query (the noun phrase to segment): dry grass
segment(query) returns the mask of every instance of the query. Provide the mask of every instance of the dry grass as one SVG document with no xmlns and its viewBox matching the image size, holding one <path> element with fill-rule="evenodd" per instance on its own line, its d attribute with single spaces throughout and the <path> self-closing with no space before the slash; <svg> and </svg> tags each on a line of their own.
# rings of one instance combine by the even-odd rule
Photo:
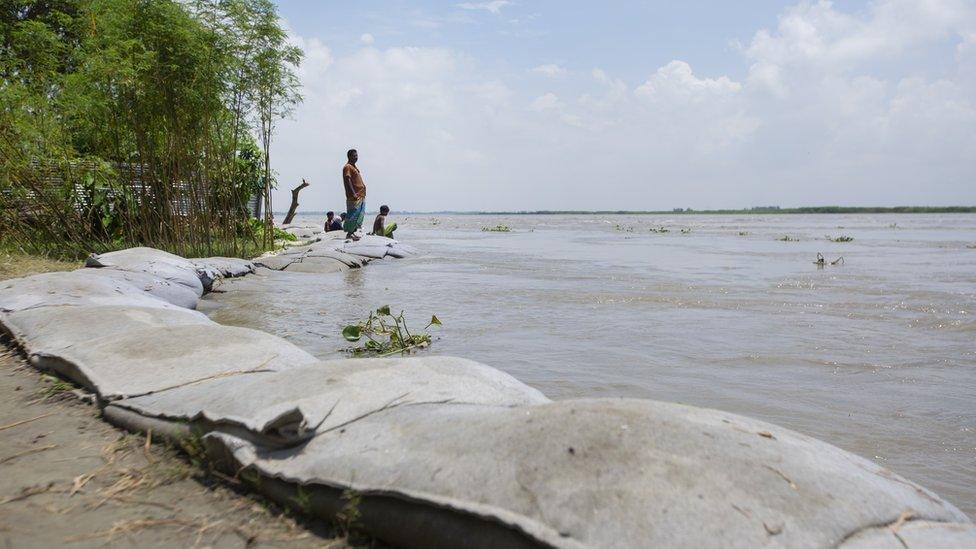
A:
<svg viewBox="0 0 976 549">
<path fill-rule="evenodd" d="M 27 254 L 22 252 L 3 248 L 0 244 L 0 280 L 20 277 L 38 273 L 73 270 L 82 266 L 80 262 L 58 260 L 36 255 Z"/>
</svg>

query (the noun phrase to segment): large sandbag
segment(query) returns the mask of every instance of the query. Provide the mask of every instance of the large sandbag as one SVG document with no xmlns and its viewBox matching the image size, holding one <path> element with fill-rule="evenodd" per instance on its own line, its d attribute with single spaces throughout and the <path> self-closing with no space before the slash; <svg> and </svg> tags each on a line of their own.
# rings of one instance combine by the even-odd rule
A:
<svg viewBox="0 0 976 549">
<path fill-rule="evenodd" d="M 350 266 L 338 260 L 328 257 L 315 257 L 305 256 L 289 264 L 286 268 L 288 272 L 318 273 L 320 274 L 338 272 L 349 270 Z"/>
<path fill-rule="evenodd" d="M 161 250 L 144 247 L 136 247 L 102 254 L 92 254 L 86 262 L 86 267 L 109 267 L 120 270 L 146 272 L 165 279 L 185 286 L 193 290 L 199 297 L 203 294 L 204 286 L 200 279 L 200 274 L 197 267 L 189 260 Z"/>
<path fill-rule="evenodd" d="M 387 251 L 388 256 L 396 258 L 405 258 L 415 254 L 418 252 L 413 248 L 398 242 L 389 247 Z"/>
<path fill-rule="evenodd" d="M 255 259 L 254 263 L 258 266 L 278 271 L 286 269 L 293 262 L 301 258 L 304 254 L 282 254 L 263 256 Z"/>
<path fill-rule="evenodd" d="M 911 512 L 906 511 L 904 518 L 891 524 L 867 529 L 850 537 L 840 545 L 840 549 L 971 549 L 976 547 L 976 525 L 965 523 L 948 523 L 912 520 Z"/>
<path fill-rule="evenodd" d="M 118 306 L 53 306 L 36 308 L 10 313 L 0 313 L 0 322 L 13 336 L 20 346 L 28 352 L 41 352 L 52 354 L 69 347 L 89 343 L 94 337 L 111 337 L 150 327 L 198 325 L 213 325 L 212 321 L 201 313 L 192 310 Z"/>
<path fill-rule="evenodd" d="M 88 306 L 111 305 L 142 307 L 172 308 L 195 307 L 197 295 L 191 290 L 144 273 L 130 273 L 89 269 L 80 269 L 75 271 L 47 273 L 0 282 L 0 312 L 11 312 L 49 306 Z"/>
<path fill-rule="evenodd" d="M 207 258 L 194 258 L 189 260 L 199 269 L 206 269 L 216 271 L 223 277 L 229 278 L 243 276 L 254 272 L 256 265 L 251 261 L 238 258 L 224 257 L 211 257 Z"/>
<path fill-rule="evenodd" d="M 305 222 L 303 223 L 299 223 L 283 224 L 278 227 L 284 231 L 303 230 L 316 234 L 325 232 L 322 225 Z"/>
<path fill-rule="evenodd" d="M 366 257 L 376 259 L 381 259 L 385 257 L 390 247 L 385 245 L 353 242 L 350 242 L 343 245 L 340 250 L 348 254 Z"/>
<path fill-rule="evenodd" d="M 142 291 L 178 307 L 190 309 L 195 309 L 200 296 L 192 289 L 185 285 L 174 282 L 147 272 L 119 270 L 115 269 L 89 269 L 77 270 L 77 276 L 95 278 L 95 277 L 111 279 L 121 283 L 125 282 Z"/>
<path fill-rule="evenodd" d="M 480 547 L 495 538 L 499 524 L 521 535 L 522 543 L 571 547 L 833 547 L 866 527 L 895 522 L 908 509 L 918 520 L 969 522 L 961 512 L 928 491 L 871 462 L 827 444 L 773 425 L 723 412 L 643 400 L 586 399 L 512 408 L 445 404 L 402 406 L 376 412 L 336 429 L 322 430 L 305 445 L 288 449 L 266 449 L 237 437 L 215 432 L 205 437 L 211 454 L 232 471 L 245 466 L 269 483 L 268 494 L 287 484 L 322 500 L 321 512 L 343 507 L 335 494 L 356 493 L 361 525 L 393 544 L 414 547 L 448 547 L 460 541 L 444 536 L 466 523 L 465 547 Z M 412 527 L 399 531 L 384 527 L 409 511 Z M 390 497 L 402 503 L 391 507 Z"/>
<path fill-rule="evenodd" d="M 337 242 L 325 241 L 306 246 L 300 246 L 283 250 L 276 255 L 290 258 L 319 257 L 328 257 L 339 260 L 350 267 L 355 268 L 363 266 L 369 260 L 366 258 L 346 253 L 336 247 L 341 246 L 341 242 Z"/>
<path fill-rule="evenodd" d="M 283 230 L 288 233 L 295 236 L 300 240 L 305 241 L 315 239 L 317 234 L 315 231 L 309 228 L 301 227 L 291 227 Z"/>
<path fill-rule="evenodd" d="M 132 411 L 144 416 L 181 422 L 193 422 L 200 432 L 218 429 L 237 428 L 238 436 L 263 444 L 280 445 L 294 444 L 319 432 L 336 428 L 365 416 L 394 407 L 432 403 L 475 404 L 503 406 L 531 405 L 549 402 L 540 392 L 495 369 L 466 359 L 447 357 L 412 358 L 326 361 L 309 367 L 289 369 L 270 374 L 255 374 L 216 379 L 162 392 L 116 401 L 112 406 Z"/>
<path fill-rule="evenodd" d="M 362 257 L 352 255 L 328 246 L 316 246 L 308 251 L 305 257 L 314 258 L 330 258 L 341 262 L 352 268 L 357 268 L 366 264 L 369 260 Z"/>
<path fill-rule="evenodd" d="M 374 235 L 365 235 L 357 241 L 348 240 L 342 243 L 340 250 L 353 255 L 357 255 L 372 258 L 381 259 L 386 256 L 391 247 L 397 244 L 396 240 L 390 238 Z"/>
<path fill-rule="evenodd" d="M 128 331 L 123 334 L 92 338 L 86 343 L 51 352 L 34 351 L 29 360 L 38 368 L 53 371 L 95 392 L 105 400 L 141 395 L 182 386 L 213 378 L 259 372 L 265 373 L 316 363 L 314 357 L 284 340 L 260 331 L 212 324 L 156 327 Z"/>
<path fill-rule="evenodd" d="M 288 247 L 279 251 L 273 255 L 284 256 L 304 256 L 312 249 L 312 245 L 302 245 L 298 246 Z"/>
</svg>

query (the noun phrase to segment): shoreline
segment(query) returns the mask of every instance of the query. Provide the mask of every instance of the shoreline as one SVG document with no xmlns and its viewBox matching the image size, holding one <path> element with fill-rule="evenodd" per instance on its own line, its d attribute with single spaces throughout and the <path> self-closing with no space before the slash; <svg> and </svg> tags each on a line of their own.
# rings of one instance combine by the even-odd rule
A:
<svg viewBox="0 0 976 549">
<path fill-rule="evenodd" d="M 860 214 L 967 214 L 976 213 L 976 206 L 952 206 L 938 207 L 916 206 L 878 207 L 863 207 L 815 206 L 813 207 L 725 209 L 701 210 L 684 209 L 664 210 L 575 210 L 493 211 L 399 211 L 397 215 L 461 215 L 465 216 L 492 215 L 522 216 L 527 215 L 772 215 L 786 215 L 833 214 L 837 215 Z M 300 214 L 307 216 L 325 216 L 325 211 L 307 211 Z"/>
</svg>

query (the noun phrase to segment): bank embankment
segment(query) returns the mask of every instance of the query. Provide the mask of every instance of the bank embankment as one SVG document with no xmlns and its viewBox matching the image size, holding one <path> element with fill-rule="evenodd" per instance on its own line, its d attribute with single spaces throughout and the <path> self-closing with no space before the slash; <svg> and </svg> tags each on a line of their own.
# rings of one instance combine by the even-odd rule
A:
<svg viewBox="0 0 976 549">
<path fill-rule="evenodd" d="M 348 547 L 348 539 L 330 523 L 294 517 L 289 511 L 252 492 L 242 489 L 238 480 L 211 472 L 182 448 L 174 448 L 159 437 L 137 435 L 115 428 L 102 420 L 100 410 L 86 393 L 70 382 L 40 373 L 28 364 L 6 340 L 0 343 L 0 466 L 0 544 L 4 547 L 91 547 L 112 546 L 193 547 Z M 79 268 L 83 264 L 6 250 L 0 252 L 0 280 Z"/>
</svg>

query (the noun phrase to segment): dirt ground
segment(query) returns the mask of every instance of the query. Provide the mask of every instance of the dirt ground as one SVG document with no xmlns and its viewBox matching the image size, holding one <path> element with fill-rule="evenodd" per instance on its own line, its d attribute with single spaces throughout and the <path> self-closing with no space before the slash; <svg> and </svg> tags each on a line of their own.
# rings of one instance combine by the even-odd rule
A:
<svg viewBox="0 0 976 549">
<path fill-rule="evenodd" d="M 115 429 L 100 419 L 98 408 L 78 397 L 72 385 L 36 371 L 0 342 L 0 547 L 138 547 L 347 547 L 347 541 L 324 522 L 297 521 L 286 512 L 260 497 L 237 489 L 233 480 L 210 475 L 169 446 Z"/>
</svg>

